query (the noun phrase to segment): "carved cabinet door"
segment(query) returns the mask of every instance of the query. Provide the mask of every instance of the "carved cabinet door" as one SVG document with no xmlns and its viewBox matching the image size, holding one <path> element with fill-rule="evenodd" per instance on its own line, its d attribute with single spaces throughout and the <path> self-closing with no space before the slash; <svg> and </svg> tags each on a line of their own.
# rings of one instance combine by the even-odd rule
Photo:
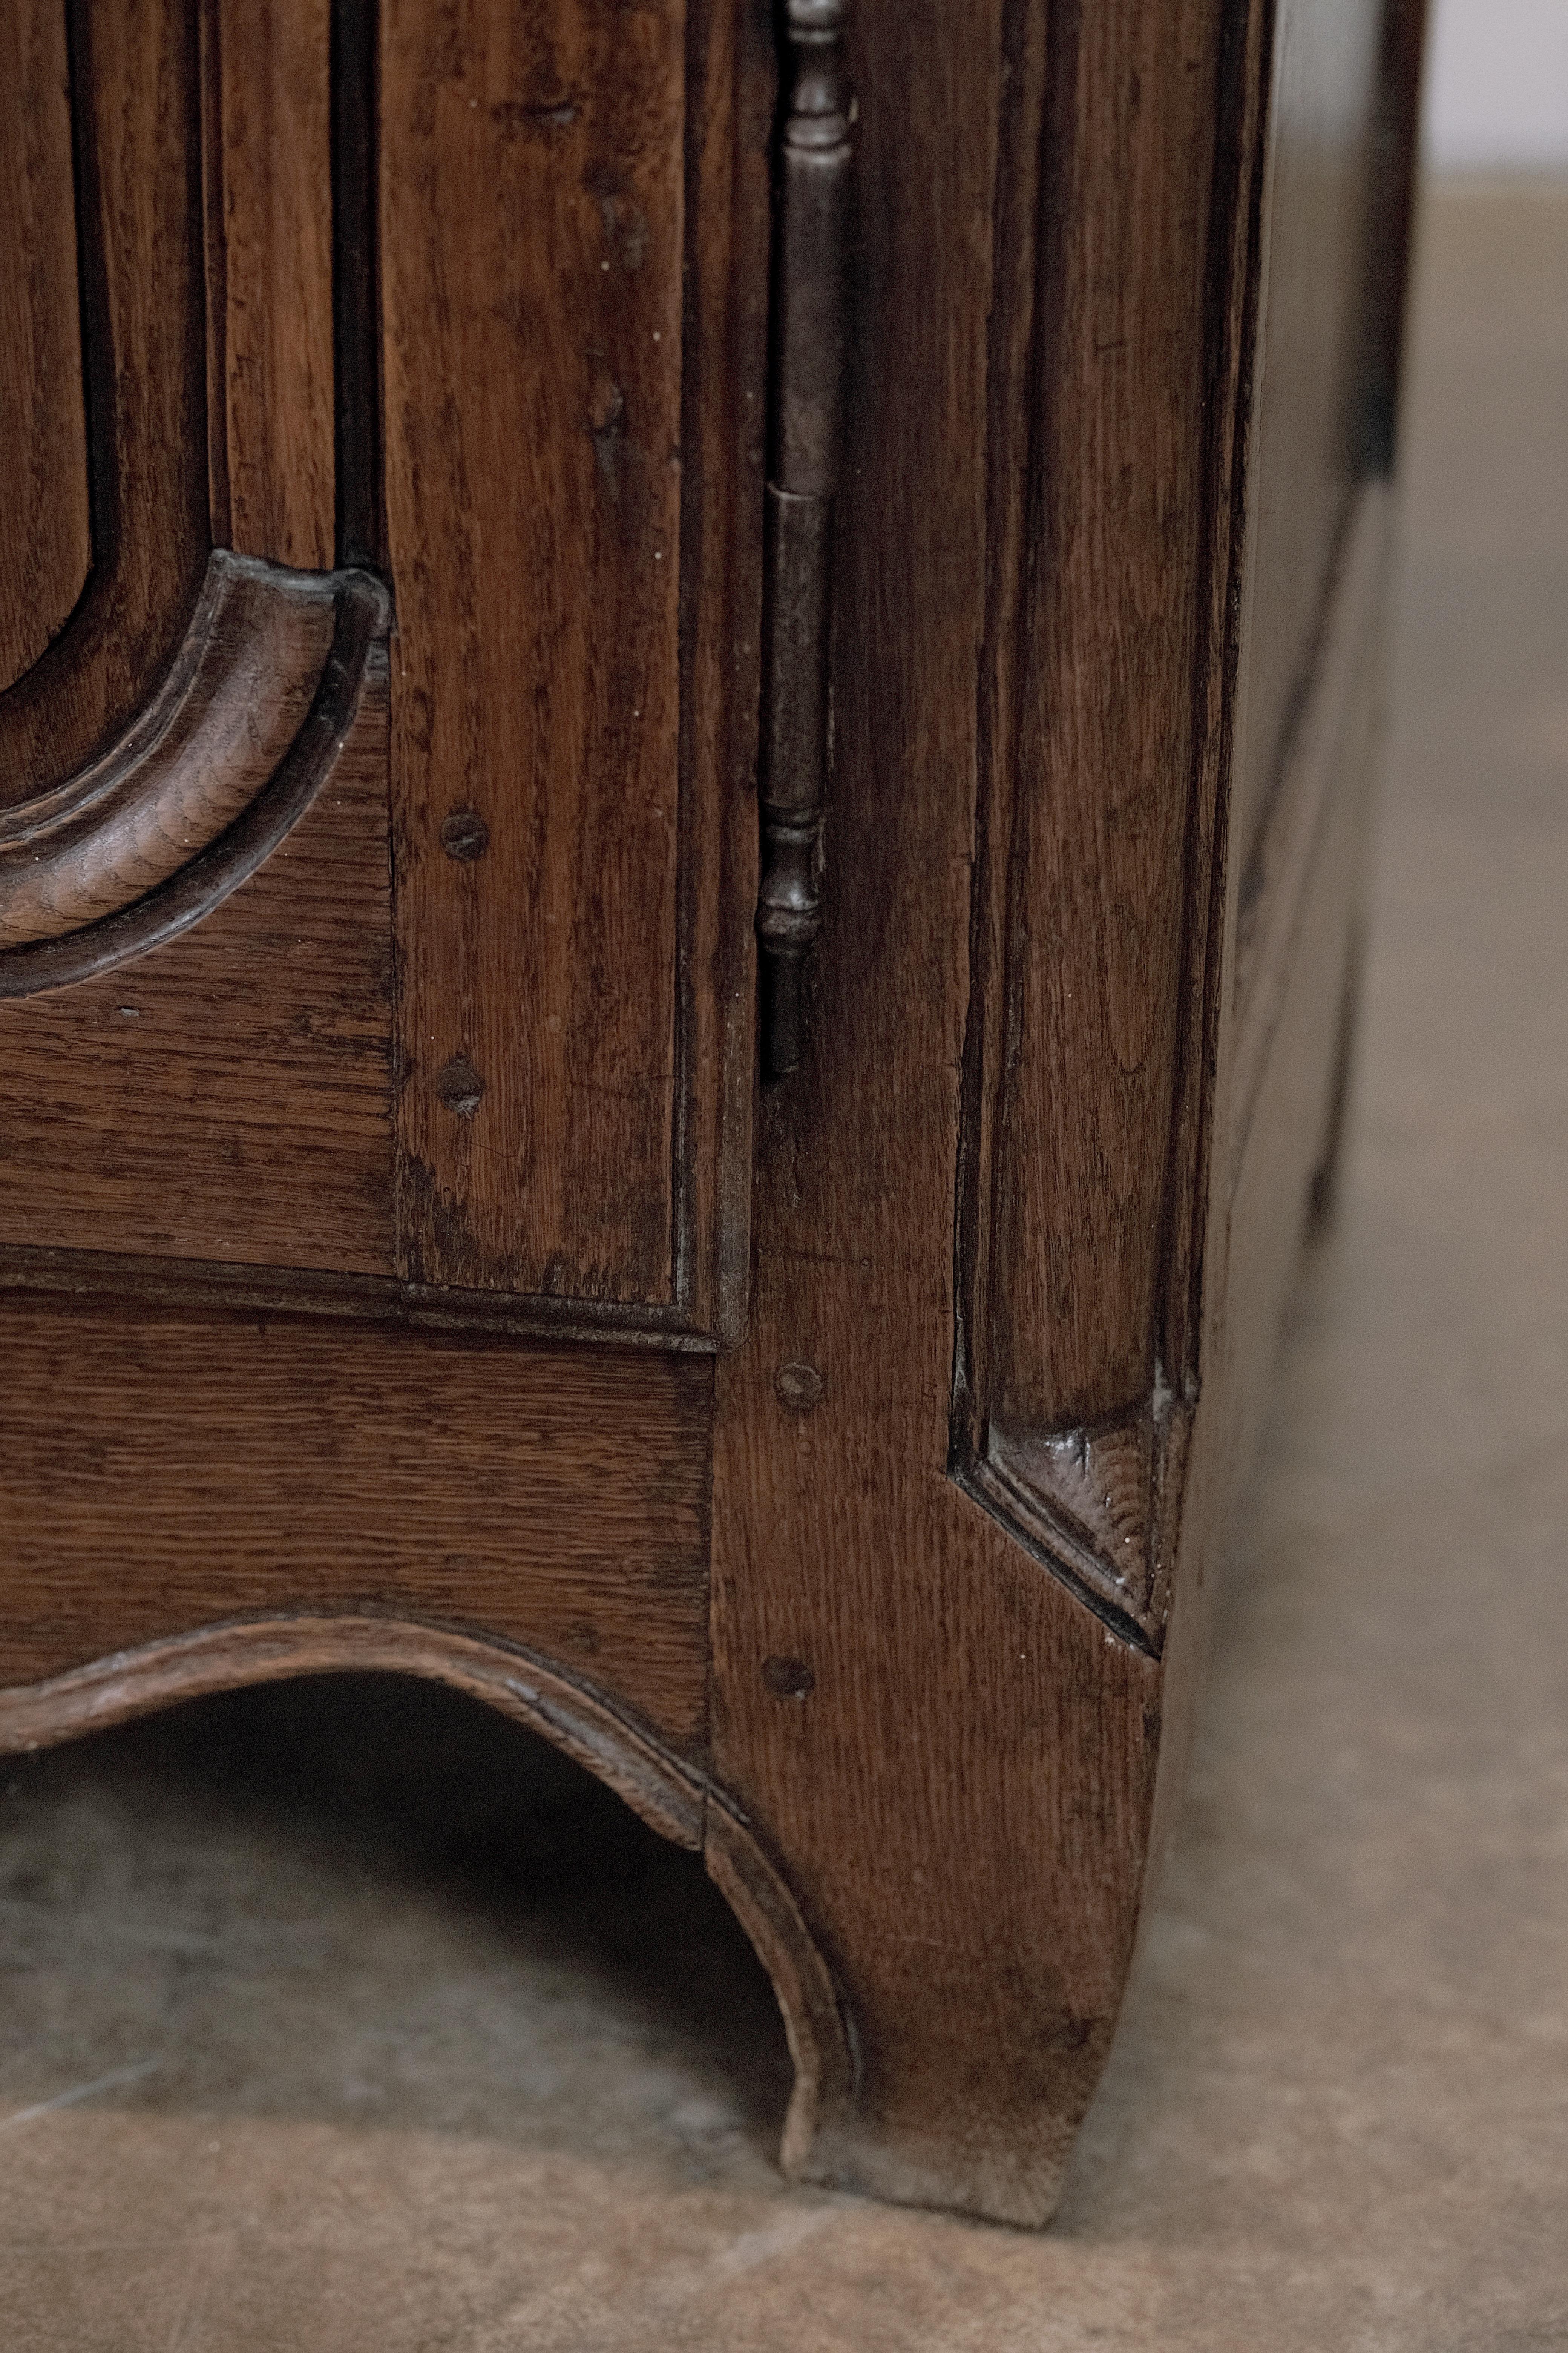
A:
<svg viewBox="0 0 1568 2353">
<path fill-rule="evenodd" d="M 0 274 L 0 1266 L 8 1379 L 0 1602 L 1 1738 L 257 1672 L 376 1658 L 471 1681 L 482 1672 L 515 1713 L 554 1689 L 549 1724 L 691 1837 L 690 1769 L 706 1744 L 711 1365 L 746 1313 L 753 1091 L 771 138 L 778 71 L 767 14 L 690 0 L 20 0 L 0 12 L 0 154 L 13 198 Z M 591 1686 L 635 1732 L 581 1731 Z"/>
<path fill-rule="evenodd" d="M 2 138 L 21 214 L 5 246 L 0 394 L 10 470 L 0 609 L 0 1076 L 6 1104 L 0 1247 L 117 1252 L 162 1266 L 266 1268 L 521 1303 L 528 1322 L 712 1340 L 742 1314 L 752 1064 L 752 975 L 767 126 L 742 121 L 734 25 L 718 23 L 693 69 L 680 5 L 470 0 L 456 15 L 413 1 L 239 0 L 21 0 L 5 11 Z"/>
<path fill-rule="evenodd" d="M 708 1860 L 773 1971 L 797 2063 L 785 2159 L 822 2179 L 1025 2221 L 1044 2218 L 1106 2052 L 1178 1766 L 1205 1615 L 1307 1208 L 1331 1157 L 1374 747 L 1420 0 L 8 0 L 0 12 L 0 151 L 14 208 L 0 250 L 0 1746 L 24 1747 L 200 1688 L 353 1663 L 444 1676 L 544 1732 Z"/>
</svg>

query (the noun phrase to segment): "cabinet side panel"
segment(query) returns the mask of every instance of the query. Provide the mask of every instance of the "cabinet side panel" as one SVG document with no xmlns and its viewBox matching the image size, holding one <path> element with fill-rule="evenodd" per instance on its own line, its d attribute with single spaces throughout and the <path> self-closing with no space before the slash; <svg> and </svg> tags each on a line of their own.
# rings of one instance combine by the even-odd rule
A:
<svg viewBox="0 0 1568 2353">
<path fill-rule="evenodd" d="M 768 296 L 770 139 L 776 89 L 771 28 L 762 9 L 695 0 L 688 12 L 689 106 L 687 311 L 683 364 L 681 788 L 683 1051 L 676 1166 L 690 1187 L 677 1213 L 693 1322 L 729 1343 L 743 1330 L 749 1290 L 755 1012 L 755 933 L 759 849 L 756 792 Z"/>
<path fill-rule="evenodd" d="M 717 1773 L 784 1860 L 801 1910 L 828 1958 L 858 2054 L 854 2103 L 795 2161 L 846 2186 L 1038 2222 L 1108 2042 L 1135 1909 L 1158 1667 L 1113 1637 L 946 1475 L 953 1334 L 952 1232 L 976 786 L 976 659 L 987 616 L 987 320 L 1008 289 L 992 244 L 1000 142 L 1006 172 L 1034 154 L 1042 65 L 1037 8 L 859 0 L 847 20 L 860 178 L 847 446 L 836 560 L 836 736 L 820 940 L 809 975 L 811 1051 L 795 1073 L 765 1091 L 758 1140 L 756 1292 L 746 1345 L 719 1361 L 715 1468 L 713 1742 Z"/>
<path fill-rule="evenodd" d="M 420 1281 L 603 1301 L 666 1303 L 673 1299 L 679 828 L 679 682 L 684 79 L 683 10 L 668 1 L 556 0 L 544 9 L 474 0 L 453 20 L 415 0 L 387 0 L 383 17 L 381 161 L 388 536 L 399 617 L 393 659 L 395 843 L 399 978 L 401 1250 L 404 1271 Z"/>
<path fill-rule="evenodd" d="M 988 1082 L 996 1091 L 991 1198 L 989 1417 L 1014 1430 L 1085 1426 L 1122 1413 L 1151 1391 L 1164 1187 L 1176 1084 L 1201 572 L 1205 538 L 1205 334 L 1218 48 L 1215 9 L 1202 0 L 1152 6 L 1116 5 L 1061 12 L 1052 37 L 1032 400 L 1036 421 L 1025 498 L 1027 585 L 1021 607 L 1016 730 L 998 786 L 993 851 L 1005 890 L 1005 938 Z"/>
<path fill-rule="evenodd" d="M 0 446 L 6 451 L 7 497 L 0 539 L 0 690 L 15 682 L 60 629 L 83 586 L 91 555 L 64 0 L 14 0 L 0 15 L 0 168 L 11 199 L 7 233 L 0 242 Z"/>
</svg>

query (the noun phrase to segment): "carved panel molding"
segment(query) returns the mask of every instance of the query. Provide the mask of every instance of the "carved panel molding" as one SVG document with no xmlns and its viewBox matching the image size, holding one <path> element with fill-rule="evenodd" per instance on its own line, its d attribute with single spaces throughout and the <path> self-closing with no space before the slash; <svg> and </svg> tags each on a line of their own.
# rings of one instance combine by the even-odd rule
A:
<svg viewBox="0 0 1568 2353">
<path fill-rule="evenodd" d="M 391 889 L 366 899 L 363 858 L 312 881 L 351 932 L 384 927 L 390 1020 L 384 1182 L 364 1187 L 362 1236 L 332 1246 L 337 1271 L 387 1266 L 395 1305 L 436 1294 L 540 1324 L 711 1349 L 742 1328 L 749 1269 L 770 171 L 777 61 L 767 20 L 697 0 L 473 0 L 458 40 L 413 0 L 24 0 L 3 34 L 0 154 L 22 191 L 16 243 L 0 260 L 0 420 L 20 458 L 0 583 L 0 1093 L 33 1085 L 42 1042 L 72 1028 L 51 994 L 163 950 L 239 891 L 331 782 L 358 712 L 353 800 L 380 756 Z M 0 1208 L 0 1249 L 51 1232 L 18 1167 L 13 1223 Z M 283 1045 L 249 1072 L 263 1119 L 298 1078 Z M 302 1006 L 280 970 L 273 1026 L 333 1027 L 344 1008 Z M 144 1119 L 197 1082 L 161 1070 Z M 305 1208 L 292 1267 L 321 1267 Z M 137 1132 L 135 1164 L 155 1163 L 159 1135 Z M 236 1250 L 226 1211 L 211 1258 Z M 386 699 L 360 693 L 373 659 Z"/>
</svg>

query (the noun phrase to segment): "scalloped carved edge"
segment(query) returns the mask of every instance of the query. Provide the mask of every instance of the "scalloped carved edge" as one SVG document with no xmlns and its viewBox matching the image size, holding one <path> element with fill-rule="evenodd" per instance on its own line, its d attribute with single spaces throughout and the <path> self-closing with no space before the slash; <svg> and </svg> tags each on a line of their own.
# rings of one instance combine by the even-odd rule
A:
<svg viewBox="0 0 1568 2353">
<path fill-rule="evenodd" d="M 830 1971 L 782 1873 L 729 1795 L 595 1694 L 533 1652 L 492 1640 L 417 1621 L 366 1615 L 314 1618 L 301 1615 L 220 1623 L 121 1652 L 34 1683 L 0 1687 L 0 1754 L 33 1751 L 150 1714 L 177 1702 L 246 1685 L 335 1671 L 384 1672 L 438 1682 L 488 1704 L 540 1735 L 615 1791 L 657 1832 L 702 1857 L 709 1875 L 724 1895 L 770 1976 L 782 2013 L 796 2076 L 781 2142 L 780 2165 L 793 2178 L 821 2179 L 835 2130 L 853 2106 L 858 2081 L 848 2031 Z"/>
<path fill-rule="evenodd" d="M 331 769 L 354 715 L 364 677 L 391 625 L 388 591 L 368 573 L 301 574 L 216 549 L 184 640 L 155 695 L 113 747 L 51 791 L 0 812 L 0 997 L 16 997 L 88 977 L 142 954 L 191 927 L 250 877 L 310 805 Z"/>
<path fill-rule="evenodd" d="M 957 1458 L 951 1469 L 956 1482 L 1121 1638 L 1153 1658 L 1163 1651 L 1194 1403 L 1163 1386 L 1126 1414 L 1096 1425 L 1042 1433 L 1008 1431 L 993 1421 L 987 1428 L 983 1453 Z"/>
</svg>

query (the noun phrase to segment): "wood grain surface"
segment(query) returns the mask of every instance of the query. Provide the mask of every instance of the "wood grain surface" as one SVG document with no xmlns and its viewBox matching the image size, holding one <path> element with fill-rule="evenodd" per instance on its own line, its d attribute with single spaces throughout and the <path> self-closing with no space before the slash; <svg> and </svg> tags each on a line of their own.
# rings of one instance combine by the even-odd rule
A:
<svg viewBox="0 0 1568 2353">
<path fill-rule="evenodd" d="M 1 1483 L 8 1534 L 0 1682 L 26 1683 L 219 1620 L 293 1610 L 426 1619 L 522 1643 L 604 1687 L 683 1755 L 700 1746 L 705 1726 L 710 1362 L 697 1358 L 617 1357 L 608 1351 L 541 1350 L 425 1335 L 414 1378 L 405 1335 L 289 1318 L 200 1319 L 184 1314 L 9 1300 L 0 1315 L 13 1388 Z"/>
<path fill-rule="evenodd" d="M 571 0 L 556 27 L 481 7 L 449 56 L 427 16 L 392 7 L 381 30 L 379 152 L 354 141 L 376 42 L 369 26 L 261 0 L 216 0 L 186 19 L 162 1 L 83 0 L 71 19 L 98 565 L 72 627 L 0 709 L 0 754 L 23 822 L 0 929 L 12 953 L 104 920 L 219 834 L 289 733 L 309 665 L 237 635 L 221 694 L 207 673 L 232 633 L 205 629 L 198 568 L 208 523 L 222 544 L 319 569 L 343 534 L 381 549 L 378 419 L 345 411 L 344 337 L 376 287 L 378 233 L 394 253 L 384 305 L 399 639 L 393 678 L 401 1271 L 414 1286 L 500 1292 L 734 1336 L 746 1313 L 753 1043 L 754 785 L 772 44 L 761 16 Z M 63 824 L 64 800 L 184 731 L 189 756 L 152 798 L 125 784 L 119 828 Z M 377 172 L 382 218 L 354 216 L 348 180 Z M 375 401 L 376 353 L 366 343 L 345 392 Z M 204 378 L 208 413 L 206 492 L 196 480 Z"/>
<path fill-rule="evenodd" d="M 1392 551 L 1392 501 L 1384 481 L 1371 476 L 1355 489 L 1318 635 L 1316 654 L 1264 824 L 1246 869 L 1238 904 L 1233 987 L 1238 1010 L 1230 1147 L 1239 1154 L 1247 1134 L 1296 949 L 1296 938 L 1311 890 L 1323 832 L 1347 769 L 1346 733 L 1374 691 L 1381 652 L 1380 620 L 1387 593 Z M 1364 755 L 1348 764 L 1370 784 L 1370 763 Z"/>
<path fill-rule="evenodd" d="M 10 488 L 4 532 L 0 530 L 0 691 L 18 680 L 63 626 L 84 586 L 91 554 L 65 11 L 60 0 L 14 0 L 0 16 L 0 164 L 9 195 L 6 235 L 0 241 L 0 447 L 5 448 Z"/>
<path fill-rule="evenodd" d="M 968 1489 L 1131 1639 L 1159 1648 L 1168 1600 L 1196 1378 L 1199 1290 L 1220 972 L 1225 796 L 1236 679 L 1235 611 L 1256 301 L 1255 210 L 1265 47 L 1257 10 L 1215 30 L 1198 72 L 1199 29 L 1097 16 L 1092 42 L 1069 37 L 1046 87 L 1076 90 L 1076 112 L 1049 137 L 1043 236 L 1033 236 L 1037 130 L 1019 77 L 1005 113 L 997 297 L 992 311 L 988 603 L 980 684 L 977 852 L 959 1185 L 959 1289 L 952 1466 Z M 1171 188 L 1159 249 L 1142 253 L 1147 194 L 1100 185 L 1107 152 L 1135 155 L 1149 183 Z M 1134 57 L 1139 100 L 1125 138 Z"/>
<path fill-rule="evenodd" d="M 757 1291 L 749 1345 L 720 1364 L 715 1464 L 715 1763 L 790 1862 L 802 1905 L 834 1965 L 861 2062 L 851 2113 L 805 2159 L 819 2179 L 1027 2221 L 1043 2218 L 1109 2041 L 1149 1858 L 1163 1836 L 1190 1720 L 1210 1567 L 1232 1512 L 1331 1105 L 1365 760 L 1363 687 L 1330 673 L 1336 817 L 1299 876 L 1299 918 L 1285 930 L 1264 1124 L 1237 1173 L 1237 869 L 1224 855 L 1234 728 L 1255 655 L 1244 606 L 1268 15 L 1185 6 L 1012 9 L 963 22 L 868 0 L 855 16 L 862 165 L 858 369 L 840 563 L 837 773 L 812 1068 L 764 1097 L 756 1206 Z M 996 1395 L 1025 1399 L 1048 1461 L 1031 1471 L 1104 1546 L 1155 1543 L 1176 1600 L 1163 1663 L 1075 1599 L 1060 1542 L 985 1518 L 955 1483 L 944 1416 L 954 1328 L 952 1205 L 964 1216 L 963 1040 L 979 998 L 1001 1091 L 988 1144 L 997 1185 L 987 1348 L 1012 1340 Z M 969 807 L 985 840 L 971 922 Z M 952 224 L 990 221 L 983 263 Z M 1012 832 L 988 841 L 999 791 Z M 984 956 L 1005 945 L 993 999 Z"/>
<path fill-rule="evenodd" d="M 749 1302 L 753 1099 L 756 1081 L 755 935 L 759 849 L 756 803 L 768 324 L 769 154 L 776 79 L 771 28 L 762 9 L 729 7 L 725 0 L 688 0 L 685 325 L 682 357 L 680 793 L 680 916 L 678 937 L 679 1083 L 675 1110 L 676 1289 L 690 1324 L 731 1345 L 742 1335 Z"/>
<path fill-rule="evenodd" d="M 1003 93 L 1041 72 L 1034 12 L 863 0 L 850 19 L 851 72 L 859 97 L 860 250 L 837 583 L 837 757 L 810 1063 L 767 1094 L 758 1145 L 756 1295 L 747 1345 L 720 1363 L 715 1461 L 713 1743 L 716 1770 L 788 1863 L 803 1911 L 832 1963 L 860 2058 L 856 2106 L 804 2160 L 824 2177 L 885 2194 L 1037 2221 L 1050 2209 L 1061 2158 L 1104 2058 L 1132 1935 L 1157 1743 L 1158 1668 L 1108 1630 L 947 1477 L 953 1335 L 953 1229 L 977 762 L 976 662 L 985 618 L 987 343 L 996 236 L 1032 208 L 996 190 Z"/>
<path fill-rule="evenodd" d="M 383 585 L 364 574 L 277 575 L 259 566 L 259 588 L 272 606 L 331 604 L 333 627 L 307 705 L 298 673 L 299 646 L 254 614 L 211 666 L 206 695 L 185 689 L 201 683 L 203 599 L 175 670 L 145 715 L 154 740 L 143 744 L 140 723 L 111 757 L 55 795 L 0 818 L 19 870 L 15 887 L 25 910 L 56 928 L 82 917 L 79 927 L 20 940 L 0 950 L 0 998 L 26 996 L 92 976 L 133 960 L 198 923 L 261 866 L 313 801 L 342 747 L 369 668 L 384 645 L 390 608 Z M 250 736 L 263 734 L 255 708 L 285 696 L 294 725 L 269 773 L 254 774 Z M 230 586 L 247 575 L 247 562 L 215 550 L 208 576 Z M 233 672 L 248 675 L 253 700 L 232 693 Z M 276 667 L 247 659 L 258 635 Z M 226 619 L 244 600 L 216 597 Z M 241 787 L 252 795 L 231 813 Z M 28 868 L 34 860 L 36 889 L 28 892 Z"/>
<path fill-rule="evenodd" d="M 1418 147 L 1426 25 L 1426 0 L 1387 0 L 1383 20 L 1367 248 L 1361 458 L 1367 470 L 1391 474 L 1396 453 L 1416 189 L 1412 160 Z"/>
<path fill-rule="evenodd" d="M 181 655 L 123 741 L 51 795 L 0 815 L 0 950 L 79 930 L 121 910 L 153 889 L 218 837 L 259 793 L 280 764 L 310 712 L 331 647 L 338 607 L 331 579 L 247 568 L 216 553 Z"/>
<path fill-rule="evenodd" d="M 504 0 L 469 0 L 460 33 L 415 0 L 391 0 L 383 21 L 381 167 L 388 530 L 400 616 L 392 695 L 400 1084 L 400 1250 L 412 1277 L 604 1300 L 669 1302 L 675 1284 L 672 1166 L 676 1113 L 684 18 L 673 0 L 569 0 L 521 14 Z M 471 807 L 489 836 L 481 857 L 455 859 L 440 839 L 447 818 Z"/>
<path fill-rule="evenodd" d="M 990 863 L 1005 904 L 986 1024 L 994 1042 L 984 1084 L 996 1091 L 988 1203 L 987 1402 L 990 1418 L 1015 1431 L 1085 1426 L 1122 1414 L 1152 1390 L 1163 1200 L 1175 1096 L 1184 936 L 1190 896 L 1185 861 L 1205 524 L 1208 233 L 1218 73 L 1215 14 L 1208 0 L 1167 6 L 1108 5 L 1058 15 L 1047 70 L 1046 223 L 1026 398 L 1036 434 L 1025 519 L 1026 568 L 1016 624 L 1026 651 L 1011 665 L 1016 701 L 995 752 Z"/>
<path fill-rule="evenodd" d="M 799 2068 L 786 2161 L 843 2187 L 1038 2223 L 1102 2065 L 1189 1733 L 1213 1565 L 1237 1503 L 1301 1226 L 1331 1141 L 1378 721 L 1387 499 L 1357 480 L 1389 459 L 1403 264 L 1365 259 L 1407 229 L 1417 14 L 1369 0 L 854 0 L 847 38 L 858 111 L 850 391 L 834 555 L 833 748 L 807 1062 L 752 1099 L 760 533 L 773 26 L 720 0 L 384 0 L 379 18 L 321 0 L 70 0 L 93 578 L 73 617 L 0 703 L 0 838 L 45 842 L 92 759 L 143 724 L 190 755 L 199 802 L 158 804 L 157 839 L 220 828 L 175 873 L 119 862 L 152 908 L 246 822 L 172 676 L 206 564 L 209 515 L 248 545 L 390 563 L 398 615 L 325 784 L 264 863 L 177 940 L 0 1009 L 0 1325 L 9 1361 L 0 1746 L 229 1681 L 356 1660 L 486 1686 L 704 1853 L 776 1977 Z M 199 702 L 270 759 L 318 656 L 323 584 Z M 12 958 L 55 953 L 59 883 L 38 871 L 14 900 Z M 58 108 L 8 138 L 59 176 Z M 42 268 L 35 205 L 14 286 Z"/>
<path fill-rule="evenodd" d="M 523 1724 L 598 1777 L 658 1831 L 680 1846 L 701 1850 L 710 1875 L 727 1898 L 768 1969 L 785 2018 L 796 2074 L 784 2128 L 781 2158 L 786 2170 L 849 2104 L 855 2069 L 830 1970 L 799 1912 L 787 1883 L 744 1820 L 694 1764 L 603 1698 L 581 1674 L 572 1675 L 521 1645 L 385 1615 L 325 1617 L 301 1613 L 212 1625 L 29 1683 L 0 1687 L 0 1752 L 26 1752 L 179 1702 L 242 1685 L 316 1673 L 399 1673 L 440 1682 Z"/>
<path fill-rule="evenodd" d="M 127 966 L 47 994 L 0 1003 L 0 1243 L 388 1274 L 393 1267 L 391 940 L 386 788 L 385 656 L 372 664 L 352 733 L 314 803 L 256 874 L 192 931 Z"/>
<path fill-rule="evenodd" d="M 208 389 L 214 541 L 244 554 L 305 569 L 331 569 L 335 546 L 334 406 L 330 49 L 331 0 L 205 0 L 202 17 L 208 132 L 203 154 L 207 185 Z"/>
<path fill-rule="evenodd" d="M 140 1645 L 133 1650 L 28 1683 L 0 1685 L 0 1753 L 26 1753 L 174 1704 L 226 1690 L 319 1674 L 404 1674 L 446 1684 L 500 1711 L 544 1737 L 616 1791 L 655 1831 L 690 1851 L 700 1846 L 707 1791 L 692 1769 L 586 1688 L 521 1645 L 383 1614 L 324 1616 L 300 1613 L 227 1620 Z"/>
<path fill-rule="evenodd" d="M 68 626 L 0 702 L 0 807 L 14 806 L 58 785 L 122 734 L 174 658 L 202 582 L 208 549 L 205 301 L 200 167 L 200 93 L 195 13 L 184 0 L 79 0 L 68 12 L 76 144 L 93 559 L 92 577 Z"/>
</svg>

